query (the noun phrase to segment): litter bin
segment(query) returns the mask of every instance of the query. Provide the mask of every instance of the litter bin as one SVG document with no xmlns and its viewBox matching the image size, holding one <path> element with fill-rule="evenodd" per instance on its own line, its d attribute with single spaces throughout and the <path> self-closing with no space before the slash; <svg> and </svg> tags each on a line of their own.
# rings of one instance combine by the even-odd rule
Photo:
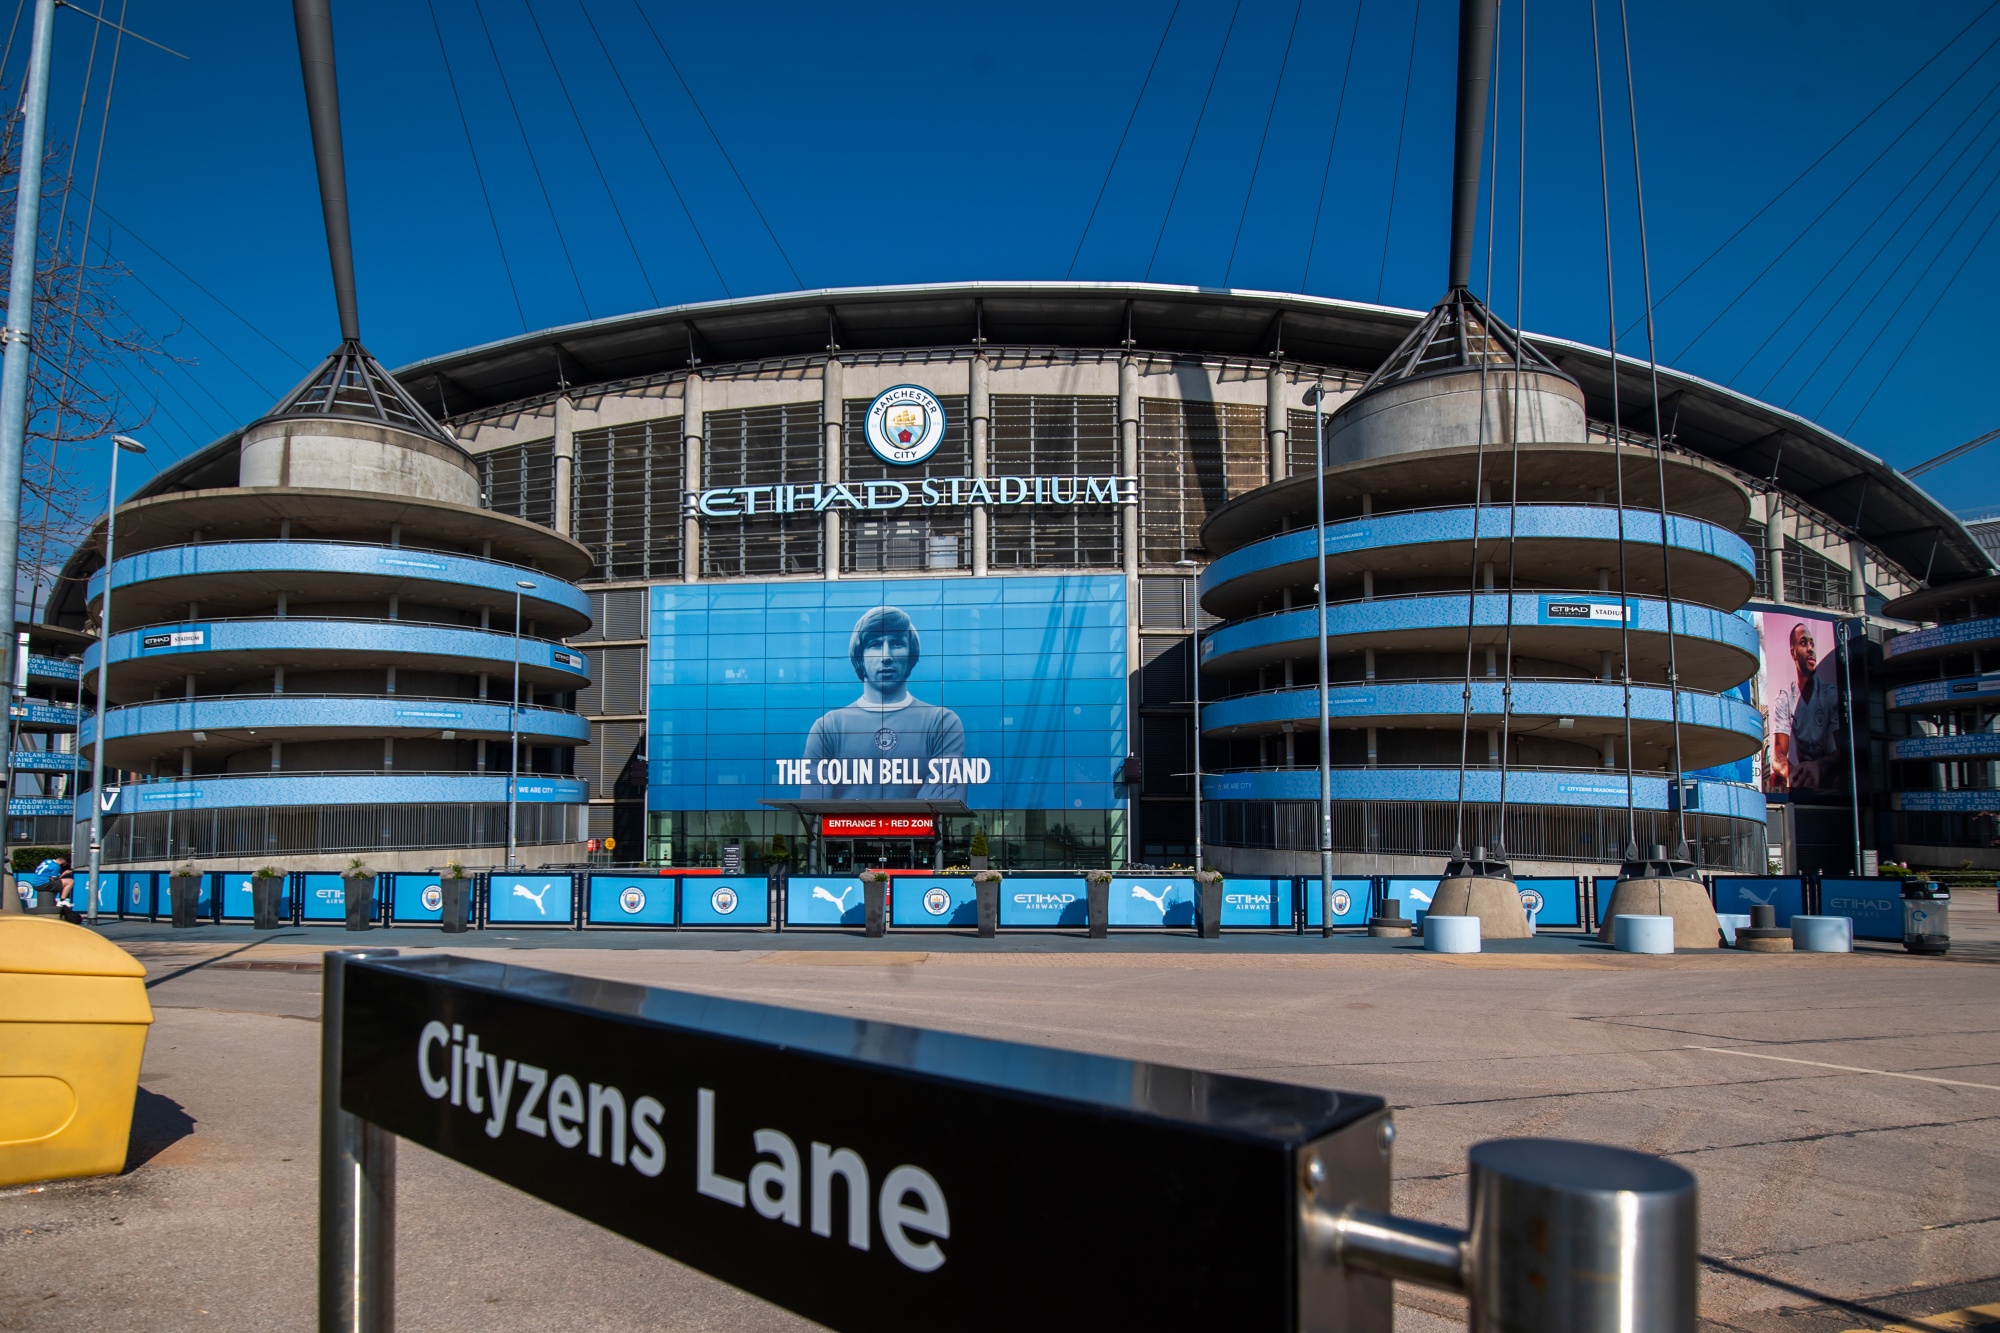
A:
<svg viewBox="0 0 2000 1333">
<path fill-rule="evenodd" d="M 1906 881 L 1902 890 L 1904 922 L 1904 948 L 1913 954 L 1944 955 L 1949 949 L 1949 891 L 1936 881 Z"/>
<path fill-rule="evenodd" d="M 44 917 L 0 917 L 0 1089 L 0 1187 L 47 1179 L 110 1174 L 123 1169 L 147 1028 L 154 1021 L 143 983 L 145 969 L 126 952 L 88 929 Z"/>
</svg>

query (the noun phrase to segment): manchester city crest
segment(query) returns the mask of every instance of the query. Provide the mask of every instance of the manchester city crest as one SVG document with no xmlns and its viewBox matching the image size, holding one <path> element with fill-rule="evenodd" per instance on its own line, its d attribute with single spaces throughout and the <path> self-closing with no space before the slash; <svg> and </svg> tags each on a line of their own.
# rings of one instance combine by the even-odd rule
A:
<svg viewBox="0 0 2000 1333">
<path fill-rule="evenodd" d="M 871 401 L 865 417 L 864 436 L 871 450 L 884 461 L 899 466 L 915 465 L 928 459 L 941 444 L 946 424 L 943 406 L 936 396 L 919 386 L 899 385 L 886 390 Z"/>
<path fill-rule="evenodd" d="M 627 886 L 621 892 L 618 899 L 619 907 L 628 914 L 636 914 L 642 911 L 646 904 L 646 894 L 637 886 Z"/>
</svg>

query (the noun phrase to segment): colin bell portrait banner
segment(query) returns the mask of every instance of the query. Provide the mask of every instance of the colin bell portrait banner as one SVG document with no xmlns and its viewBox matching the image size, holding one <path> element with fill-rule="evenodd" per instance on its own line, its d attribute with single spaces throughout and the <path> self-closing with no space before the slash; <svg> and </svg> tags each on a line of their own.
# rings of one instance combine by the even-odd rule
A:
<svg viewBox="0 0 2000 1333">
<path fill-rule="evenodd" d="M 649 682 L 649 808 L 656 810 L 755 810 L 766 800 L 964 803 L 969 809 L 1110 810 L 1123 804 L 1115 784 L 1128 746 L 1126 712 L 1125 589 L 1122 577 L 1086 575 L 664 586 L 652 588 Z"/>
</svg>

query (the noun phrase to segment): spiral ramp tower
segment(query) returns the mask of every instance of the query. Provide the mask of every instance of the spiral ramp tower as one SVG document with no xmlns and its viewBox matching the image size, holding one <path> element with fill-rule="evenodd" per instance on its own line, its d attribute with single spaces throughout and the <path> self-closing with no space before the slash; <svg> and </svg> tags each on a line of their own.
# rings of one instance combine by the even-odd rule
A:
<svg viewBox="0 0 2000 1333">
<path fill-rule="evenodd" d="M 363 852 L 378 870 L 435 865 L 441 853 L 505 846 L 513 714 L 509 702 L 518 648 L 520 775 L 514 796 L 526 860 L 574 859 L 586 793 L 573 773 L 573 750 L 588 739 L 573 696 L 589 682 L 584 658 L 561 641 L 589 625 L 589 599 L 574 584 L 592 565 L 584 549 L 545 528 L 482 508 L 475 462 L 353 341 L 203 468 L 198 485 L 143 495 L 119 508 L 114 565 L 90 577 L 87 614 L 99 618 L 107 585 L 112 593 L 105 723 L 107 864 L 137 864 L 195 857 L 247 857 L 324 866 L 327 851 Z M 98 738 L 86 717 L 81 744 L 87 756 Z M 84 674 L 94 684 L 98 648 L 90 647 Z"/>
<path fill-rule="evenodd" d="M 1679 775 L 1756 753 L 1763 731 L 1757 707 L 1730 692 L 1757 670 L 1756 626 L 1736 613 L 1754 591 L 1755 553 L 1736 533 L 1749 513 L 1748 492 L 1724 470 L 1695 457 L 1591 433 L 1579 388 L 1464 291 L 1454 290 L 1368 382 L 1327 419 L 1324 468 L 1252 491 L 1218 511 L 1202 531 L 1213 560 L 1198 584 L 1202 607 L 1221 621 L 1201 642 L 1204 747 L 1251 739 L 1273 761 L 1207 778 L 1209 802 L 1307 803 L 1319 800 L 1314 484 L 1323 488 L 1328 576 L 1327 642 L 1334 847 L 1347 872 L 1437 874 L 1438 858 L 1376 854 L 1382 820 L 1415 822 L 1423 846 L 1507 849 L 1518 865 L 1575 874 L 1578 862 L 1617 861 L 1627 840 L 1627 769 L 1639 843 L 1667 843 Z M 1689 815 L 1690 837 L 1765 818 L 1761 796 L 1748 788 L 1700 783 L 1712 805 Z M 1507 826 L 1499 825 L 1502 732 L 1507 736 Z M 1630 623 L 1619 623 L 1621 546 Z M 1464 830 L 1456 828 L 1465 729 Z M 1679 709 L 1680 771 L 1673 766 L 1675 696 Z M 1631 678 L 1629 750 L 1624 695 Z"/>
<path fill-rule="evenodd" d="M 1883 646 L 1883 668 L 1900 682 L 1887 691 L 1887 707 L 1909 733 L 1889 742 L 1893 788 L 1889 817 L 1895 858 L 1914 866 L 2000 868 L 2000 575 L 1989 574 L 1916 592 L 1886 604 L 1883 614 L 1928 625 L 1891 636 Z"/>
</svg>

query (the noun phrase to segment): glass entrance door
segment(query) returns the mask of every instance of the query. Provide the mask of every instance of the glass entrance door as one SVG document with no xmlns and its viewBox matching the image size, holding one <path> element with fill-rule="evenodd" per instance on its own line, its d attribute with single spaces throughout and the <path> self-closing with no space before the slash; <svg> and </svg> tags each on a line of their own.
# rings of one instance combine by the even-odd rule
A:
<svg viewBox="0 0 2000 1333">
<path fill-rule="evenodd" d="M 904 869 L 928 869 L 931 865 L 932 843 L 930 839 L 894 838 L 851 838 L 829 837 L 824 840 L 825 870 L 827 874 L 849 875 L 873 868 Z"/>
</svg>

